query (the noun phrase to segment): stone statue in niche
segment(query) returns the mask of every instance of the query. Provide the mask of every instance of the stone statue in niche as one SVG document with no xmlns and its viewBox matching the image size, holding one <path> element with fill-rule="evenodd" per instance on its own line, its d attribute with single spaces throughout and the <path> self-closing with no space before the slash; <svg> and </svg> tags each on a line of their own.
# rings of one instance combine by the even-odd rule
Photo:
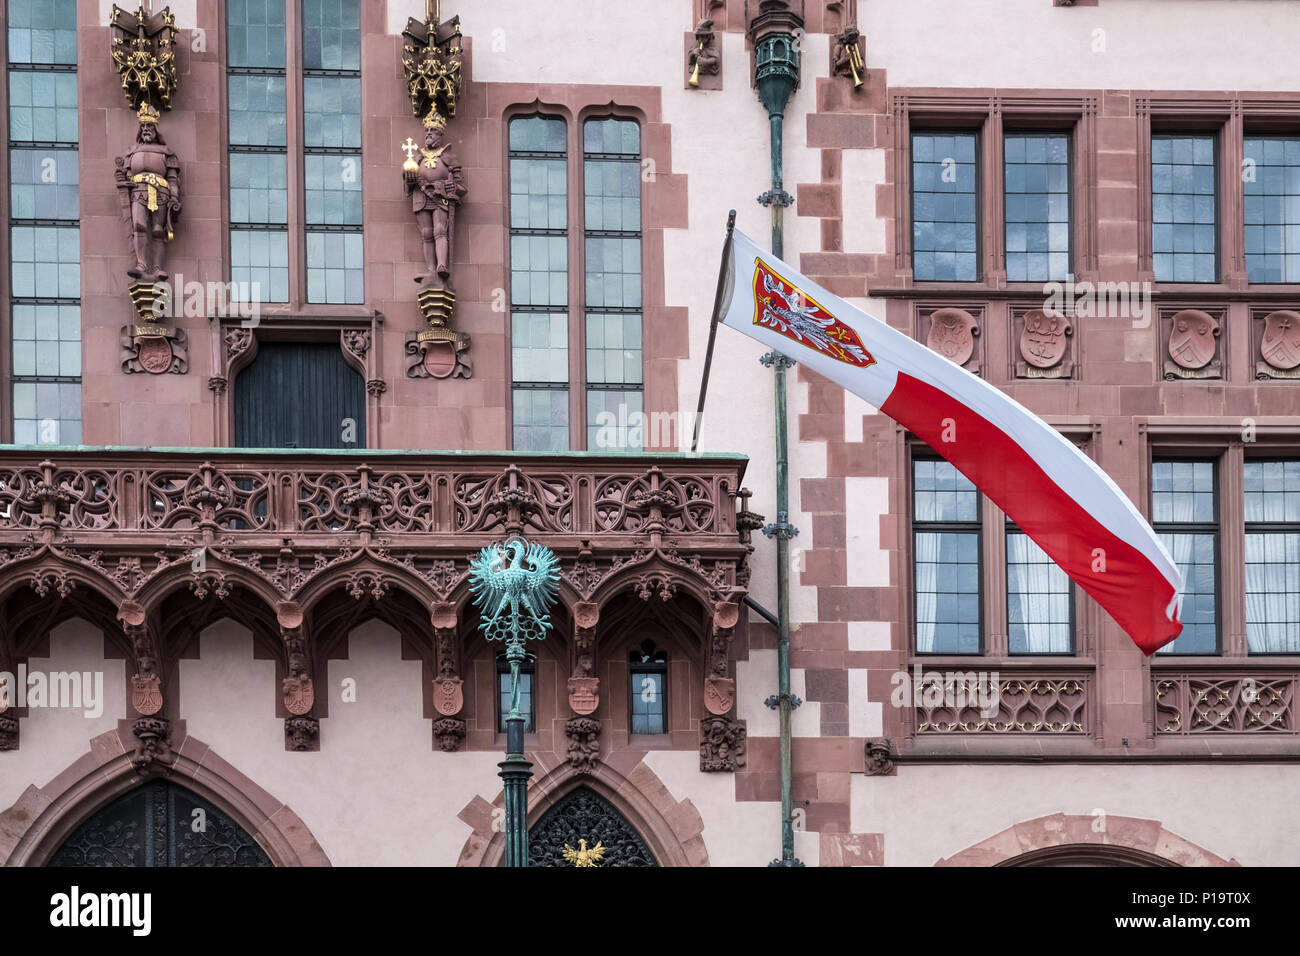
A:
<svg viewBox="0 0 1300 956">
<path fill-rule="evenodd" d="M 1300 312 L 1289 310 L 1280 310 L 1269 313 L 1262 320 L 1263 326 L 1259 349 L 1261 361 L 1256 363 L 1256 376 L 1260 379 L 1300 378 Z"/>
<path fill-rule="evenodd" d="M 965 309 L 951 307 L 938 309 L 932 313 L 926 343 L 928 348 L 975 373 L 979 372 L 979 362 L 969 365 L 975 352 L 975 339 L 980 332 L 976 319 Z"/>
<path fill-rule="evenodd" d="M 165 143 L 158 126 L 159 113 L 146 102 L 137 113 L 138 129 L 134 146 L 125 156 L 116 159 L 115 180 L 130 218 L 129 248 L 134 260 L 127 270 L 129 276 L 147 283 L 162 281 L 168 277 L 164 264 L 166 243 L 173 238 L 175 225 L 182 208 L 179 158 Z"/>
<path fill-rule="evenodd" d="M 415 281 L 423 285 L 443 285 L 450 289 L 452 244 L 456 210 L 467 192 L 462 168 L 446 135 L 446 119 L 437 113 L 430 113 L 425 119 L 425 146 L 419 149 L 421 160 L 413 158 L 416 150 L 410 139 L 403 147 L 407 152 L 407 161 L 403 164 L 404 187 L 419 226 L 427 272 L 417 276 Z"/>
<path fill-rule="evenodd" d="M 1216 357 L 1218 350 L 1218 338 L 1221 331 L 1219 322 L 1203 310 L 1187 309 L 1175 313 L 1168 321 L 1170 326 L 1167 352 L 1171 361 L 1165 361 L 1165 380 L 1173 380 L 1179 378 L 1218 378 L 1221 374 L 1221 363 Z"/>
</svg>

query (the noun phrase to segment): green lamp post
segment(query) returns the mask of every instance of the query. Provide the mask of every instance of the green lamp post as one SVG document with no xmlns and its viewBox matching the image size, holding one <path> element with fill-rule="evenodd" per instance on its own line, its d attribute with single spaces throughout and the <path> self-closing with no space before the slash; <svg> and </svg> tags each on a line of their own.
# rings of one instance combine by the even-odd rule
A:
<svg viewBox="0 0 1300 956">
<path fill-rule="evenodd" d="M 552 626 L 549 611 L 558 594 L 559 563 L 553 551 L 543 546 L 531 544 L 517 534 L 496 545 L 485 547 L 471 563 L 470 588 L 483 619 L 479 626 L 488 641 L 503 641 L 511 678 L 511 708 L 506 718 L 507 738 L 506 759 L 499 764 L 505 798 L 505 865 L 519 867 L 528 866 L 527 783 L 531 776 L 531 764 L 524 756 L 524 717 L 520 712 L 520 666 L 527 656 L 526 641 L 543 639 Z"/>
</svg>

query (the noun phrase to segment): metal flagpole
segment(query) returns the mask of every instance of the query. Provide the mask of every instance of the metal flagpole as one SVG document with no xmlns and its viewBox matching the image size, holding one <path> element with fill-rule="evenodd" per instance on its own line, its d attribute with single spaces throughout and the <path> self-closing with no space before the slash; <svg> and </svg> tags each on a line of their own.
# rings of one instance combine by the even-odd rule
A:
<svg viewBox="0 0 1300 956">
<path fill-rule="evenodd" d="M 730 265 L 730 259 L 736 215 L 735 209 L 729 211 L 726 240 L 724 246 L 710 328 L 692 440 L 691 453 L 697 451 L 715 343 L 717 327 L 720 320 L 720 312 Z"/>
</svg>

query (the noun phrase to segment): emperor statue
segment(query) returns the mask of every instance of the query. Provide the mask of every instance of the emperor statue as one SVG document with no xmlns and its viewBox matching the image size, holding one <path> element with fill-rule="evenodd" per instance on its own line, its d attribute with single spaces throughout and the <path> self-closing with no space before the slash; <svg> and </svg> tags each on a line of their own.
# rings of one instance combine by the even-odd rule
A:
<svg viewBox="0 0 1300 956">
<path fill-rule="evenodd" d="M 138 125 L 136 144 L 125 156 L 116 158 L 116 184 L 130 213 L 129 243 L 135 262 L 128 270 L 129 275 L 144 282 L 156 282 L 168 278 L 164 268 L 165 243 L 173 238 L 173 228 L 182 208 L 178 157 L 166 144 L 158 127 L 159 114 L 147 101 L 137 113 Z"/>
<path fill-rule="evenodd" d="M 427 271 L 414 279 L 419 284 L 447 284 L 449 279 L 456 209 L 468 191 L 461 165 L 446 135 L 446 118 L 432 110 L 425 119 L 425 145 L 420 149 L 409 137 L 402 147 L 408 158 L 403 165 L 404 189 L 411 202 L 420 232 Z M 414 159 L 417 149 L 421 156 L 419 160 Z"/>
</svg>

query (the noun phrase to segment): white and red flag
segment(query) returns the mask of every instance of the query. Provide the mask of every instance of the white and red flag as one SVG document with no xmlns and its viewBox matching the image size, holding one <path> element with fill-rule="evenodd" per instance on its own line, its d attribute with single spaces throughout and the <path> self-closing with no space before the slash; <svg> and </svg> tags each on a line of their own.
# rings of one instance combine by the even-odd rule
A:
<svg viewBox="0 0 1300 956">
<path fill-rule="evenodd" d="M 1178 618 L 1184 578 L 1147 521 L 1106 473 L 1055 429 L 992 385 L 822 288 L 735 231 L 725 254 L 716 319 L 836 382 L 911 431 L 965 475 L 1086 592 L 1100 604 L 1148 655 L 1176 638 L 1183 628 Z"/>
</svg>

